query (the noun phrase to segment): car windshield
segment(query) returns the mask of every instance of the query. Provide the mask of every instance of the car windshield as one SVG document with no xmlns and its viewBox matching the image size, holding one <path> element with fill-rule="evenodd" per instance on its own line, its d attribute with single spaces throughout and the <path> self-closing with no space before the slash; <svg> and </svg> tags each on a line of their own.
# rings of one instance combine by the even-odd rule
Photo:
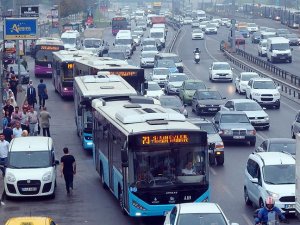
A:
<svg viewBox="0 0 300 225">
<path fill-rule="evenodd" d="M 248 23 L 248 25 L 247 23 L 248 27 L 256 27 L 258 26 L 254 23 Z"/>
<path fill-rule="evenodd" d="M 294 38 L 298 39 L 298 36 L 295 34 L 287 34 L 286 37 L 289 38 Z"/>
<path fill-rule="evenodd" d="M 202 33 L 202 30 L 198 29 L 196 29 L 192 31 L 194 32 L 192 33 Z"/>
<path fill-rule="evenodd" d="M 216 25 L 214 24 L 208 23 L 210 24 L 206 24 L 206 27 L 209 28 L 216 28 Z"/>
<path fill-rule="evenodd" d="M 84 47 L 87 48 L 99 48 L 101 45 L 101 40 L 90 40 L 86 39 L 88 40 L 84 40 Z"/>
<path fill-rule="evenodd" d="M 174 68 L 176 68 L 176 66 L 174 62 L 175 61 L 169 60 L 159 60 L 157 64 L 158 64 L 158 67 Z"/>
<path fill-rule="evenodd" d="M 188 90 L 193 90 L 202 89 L 206 89 L 206 87 L 204 83 L 202 82 L 189 82 L 185 83 L 185 89 Z"/>
<path fill-rule="evenodd" d="M 131 45 L 132 41 L 132 39 L 116 39 L 115 42 L 116 45 Z"/>
<path fill-rule="evenodd" d="M 154 82 L 155 83 L 148 83 L 148 89 L 146 90 L 155 91 L 161 90 L 161 88 L 158 84 Z"/>
<path fill-rule="evenodd" d="M 229 64 L 227 63 L 224 63 L 220 64 L 214 64 L 213 66 L 213 70 L 231 70 L 231 68 Z"/>
<path fill-rule="evenodd" d="M 186 214 L 181 214 L 179 215 L 177 225 L 220 225 L 227 225 L 227 223 L 225 219 L 221 213 L 184 213 Z"/>
<path fill-rule="evenodd" d="M 258 74 L 241 74 L 241 80 L 244 81 L 248 81 L 252 78 L 255 78 L 259 76 Z"/>
<path fill-rule="evenodd" d="M 190 184 L 207 184 L 208 178 L 206 175 L 206 155 L 205 151 L 201 151 L 201 147 L 195 146 L 185 146 L 177 145 L 173 147 L 166 147 L 142 149 L 133 153 L 134 173 L 134 183 L 131 185 L 137 188 L 156 188 L 166 186 L 176 186 Z"/>
<path fill-rule="evenodd" d="M 294 155 L 296 154 L 296 143 L 271 143 L 269 147 L 269 151 L 274 152 L 287 152 Z"/>
<path fill-rule="evenodd" d="M 221 116 L 220 122 L 223 123 L 249 123 L 248 117 L 244 114 L 225 114 Z"/>
<path fill-rule="evenodd" d="M 152 46 L 156 46 L 156 42 L 153 40 L 144 40 L 142 44 L 144 46 L 150 46 L 148 45 Z"/>
<path fill-rule="evenodd" d="M 176 82 L 183 81 L 187 80 L 187 76 L 183 75 L 171 75 L 169 78 L 169 82 Z"/>
<path fill-rule="evenodd" d="M 267 27 L 266 32 L 276 32 L 276 29 L 274 28 L 268 28 Z"/>
<path fill-rule="evenodd" d="M 199 123 L 194 125 L 198 126 L 200 129 L 200 130 L 208 132 L 206 133 L 208 134 L 216 134 L 217 132 L 217 131 L 214 125 L 212 124 L 214 123 Z"/>
<path fill-rule="evenodd" d="M 152 38 L 164 38 L 164 33 L 162 32 L 151 32 L 150 34 Z"/>
<path fill-rule="evenodd" d="M 277 32 L 279 34 L 285 34 L 289 33 L 289 31 L 285 29 L 278 29 Z"/>
<path fill-rule="evenodd" d="M 262 36 L 261 35 L 261 33 L 260 32 L 257 32 L 253 33 L 253 36 L 258 37 Z"/>
<path fill-rule="evenodd" d="M 138 35 L 132 35 L 132 38 L 135 39 L 139 39 Z"/>
<path fill-rule="evenodd" d="M 50 151 L 14 151 L 9 154 L 8 161 L 8 167 L 11 168 L 44 168 L 52 166 L 51 165 Z"/>
<path fill-rule="evenodd" d="M 262 42 L 259 44 L 263 47 L 267 47 L 267 42 L 263 41 L 265 42 Z"/>
<path fill-rule="evenodd" d="M 183 105 L 180 99 L 176 97 L 168 97 L 166 98 L 162 98 L 161 97 L 160 102 L 163 107 L 172 108 L 176 108 L 183 107 Z"/>
<path fill-rule="evenodd" d="M 217 100 L 221 100 L 222 98 L 219 92 L 215 91 L 199 91 L 198 94 L 198 100 L 210 100 L 208 99 Z"/>
<path fill-rule="evenodd" d="M 236 103 L 235 106 L 236 111 L 262 111 L 262 109 L 260 105 L 256 102 L 243 102 L 239 103 Z"/>
<path fill-rule="evenodd" d="M 153 72 L 153 74 L 156 75 L 168 75 L 169 74 L 169 70 L 167 68 L 161 69 L 155 69 L 154 67 Z"/>
<path fill-rule="evenodd" d="M 273 81 L 255 81 L 253 85 L 253 88 L 256 89 L 275 89 L 275 85 Z"/>
<path fill-rule="evenodd" d="M 142 52 L 142 58 L 154 58 L 157 53 L 155 52 L 144 52 L 146 51 Z"/>
<path fill-rule="evenodd" d="M 61 38 L 61 40 L 62 40 L 64 44 L 68 44 L 75 45 L 76 43 L 76 38 Z"/>
<path fill-rule="evenodd" d="M 165 60 L 170 60 L 175 62 L 173 63 L 177 63 L 180 62 L 180 58 L 176 55 L 172 55 L 174 56 L 167 56 L 162 58 Z"/>
<path fill-rule="evenodd" d="M 264 181 L 268 184 L 278 185 L 283 184 L 295 184 L 295 165 L 293 164 L 280 164 L 278 165 L 268 165 L 263 167 L 263 173 Z"/>
<path fill-rule="evenodd" d="M 155 46 L 144 46 L 143 49 L 144 52 L 149 51 L 157 51 L 157 47 Z"/>
<path fill-rule="evenodd" d="M 272 50 L 285 50 L 290 49 L 289 43 L 283 43 L 279 44 L 272 44 Z"/>
</svg>

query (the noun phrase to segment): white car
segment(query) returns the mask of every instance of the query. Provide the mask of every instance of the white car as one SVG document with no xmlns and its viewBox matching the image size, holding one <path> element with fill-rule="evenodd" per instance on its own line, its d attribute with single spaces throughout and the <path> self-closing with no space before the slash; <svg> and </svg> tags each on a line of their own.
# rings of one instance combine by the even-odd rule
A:
<svg viewBox="0 0 300 225">
<path fill-rule="evenodd" d="M 192 40 L 197 40 L 198 39 L 203 40 L 204 38 L 204 32 L 200 29 L 194 29 L 192 32 Z"/>
<path fill-rule="evenodd" d="M 157 68 L 153 68 L 153 71 L 151 75 L 151 80 L 159 84 L 159 86 L 164 88 L 165 84 L 167 80 L 167 76 L 169 75 L 169 69 L 164 67 L 155 67 Z"/>
<path fill-rule="evenodd" d="M 246 88 L 246 98 L 252 99 L 259 103 L 261 105 L 274 107 L 278 109 L 280 108 L 280 87 L 276 85 L 272 79 L 268 78 L 252 78 L 248 83 L 247 87 Z"/>
<path fill-rule="evenodd" d="M 218 30 L 217 26 L 214 24 L 208 23 L 204 29 L 205 34 L 217 34 Z"/>
<path fill-rule="evenodd" d="M 206 21 L 202 21 L 201 23 L 200 21 L 199 28 L 200 29 L 204 31 L 208 22 Z"/>
<path fill-rule="evenodd" d="M 213 62 L 213 63 L 209 69 L 209 78 L 212 82 L 215 81 L 228 81 L 232 82 L 233 78 L 233 74 L 231 66 L 226 62 Z"/>
<path fill-rule="evenodd" d="M 236 76 L 235 80 L 235 84 L 236 92 L 238 92 L 240 94 L 244 94 L 246 92 L 246 88 L 248 83 L 251 78 L 259 78 L 260 76 L 255 72 L 242 72 Z"/>
<path fill-rule="evenodd" d="M 284 213 L 295 213 L 295 170 L 296 172 L 295 164 L 295 160 L 291 154 L 283 152 L 261 152 L 257 153 L 252 153 L 249 155 L 245 171 L 244 186 L 244 200 L 247 205 L 254 205 L 254 207 L 263 208 L 266 197 L 271 196 L 274 198 L 276 206 Z"/>
<path fill-rule="evenodd" d="M 154 63 L 155 55 L 158 53 L 155 51 L 144 51 L 141 53 L 140 62 L 140 67 L 143 68 L 149 67 L 152 68 L 154 67 Z"/>
<path fill-rule="evenodd" d="M 221 19 L 214 19 L 210 21 L 210 24 L 214 24 L 218 29 L 220 27 Z"/>
<path fill-rule="evenodd" d="M 156 82 L 152 81 L 148 81 L 148 89 L 147 87 L 145 96 L 155 98 L 157 99 L 161 97 L 160 96 L 164 95 L 164 93 L 160 86 Z"/>
<path fill-rule="evenodd" d="M 245 112 L 253 127 L 258 128 L 269 129 L 270 125 L 269 117 L 268 115 L 258 103 L 253 100 L 247 99 L 233 99 L 228 101 L 227 101 L 223 107 L 222 106 L 222 110 L 235 111 L 241 111 Z"/>
<path fill-rule="evenodd" d="M 265 57 L 267 56 L 267 40 L 265 39 L 262 40 L 261 39 L 258 45 L 258 56 Z"/>
<path fill-rule="evenodd" d="M 247 23 L 247 29 L 250 33 L 257 32 L 259 30 L 258 26 L 254 23 Z"/>
<path fill-rule="evenodd" d="M 177 225 L 198 224 L 200 225 L 205 224 L 210 225 L 214 224 L 219 225 L 237 225 L 239 224 L 229 222 L 222 210 L 218 204 L 214 203 L 202 202 L 204 203 L 188 203 L 176 204 L 171 211 L 167 213 L 164 223 L 164 225 Z"/>
<path fill-rule="evenodd" d="M 199 24 L 200 25 L 199 21 L 194 21 L 191 23 L 191 27 L 194 28 L 199 28 Z"/>
<path fill-rule="evenodd" d="M 183 73 L 170 73 L 167 77 L 167 82 L 165 84 L 165 92 L 169 95 L 173 94 L 178 95 L 179 93 L 179 89 L 182 85 L 184 81 L 188 79 L 187 75 Z"/>
<path fill-rule="evenodd" d="M 231 22 L 229 18 L 221 18 L 221 25 L 223 26 L 227 26 L 225 25 L 229 22 L 230 24 Z"/>
<path fill-rule="evenodd" d="M 192 24 L 193 21 L 191 17 L 185 17 L 183 20 L 183 24 L 186 25 Z"/>
</svg>

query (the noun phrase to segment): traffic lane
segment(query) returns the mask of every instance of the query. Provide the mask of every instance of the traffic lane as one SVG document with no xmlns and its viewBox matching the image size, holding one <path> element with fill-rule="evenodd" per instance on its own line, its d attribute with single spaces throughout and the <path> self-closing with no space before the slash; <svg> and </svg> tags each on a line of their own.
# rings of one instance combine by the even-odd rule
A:
<svg viewBox="0 0 300 225">
<path fill-rule="evenodd" d="M 99 177 L 94 168 L 92 156 L 83 150 L 79 139 L 76 132 L 76 128 L 74 118 L 74 105 L 72 100 L 63 100 L 55 91 L 52 84 L 51 79 L 44 79 L 48 90 L 49 98 L 46 102 L 47 108 L 51 116 L 50 126 L 50 130 L 54 143 L 57 160 L 63 155 L 62 151 L 63 147 L 69 147 L 71 154 L 75 155 L 77 166 L 77 173 L 74 179 L 74 195 L 68 198 L 64 185 L 64 180 L 59 177 L 59 166 L 57 173 L 57 184 L 56 197 L 54 200 L 38 199 L 27 199 L 9 200 L 5 201 L 6 205 L 0 209 L 0 223 L 3 224 L 9 218 L 14 216 L 35 215 L 51 216 L 58 224 L 80 224 L 84 223 L 91 224 L 99 224 L 99 221 L 103 221 L 106 224 L 111 225 L 120 224 L 115 221 L 122 221 L 122 224 L 136 224 L 135 220 L 123 216 L 116 200 L 113 195 L 102 189 L 100 184 Z M 39 78 L 36 78 L 31 74 L 35 87 L 39 82 Z M 29 71 L 33 71 L 32 67 Z"/>
<path fill-rule="evenodd" d="M 231 220 L 240 223 L 248 223 L 252 221 L 253 208 L 246 207 L 244 203 L 243 196 L 244 170 L 248 156 L 254 151 L 254 148 L 246 145 L 234 145 L 225 143 L 225 160 L 224 167 L 214 167 L 211 169 L 212 183 L 212 200 L 219 202 Z M 245 98 L 237 94 L 236 94 L 233 84 L 227 83 L 211 83 L 208 78 L 208 70 L 209 66 L 213 60 L 218 61 L 224 61 L 224 57 L 219 52 L 217 42 L 212 36 L 206 36 L 206 47 L 207 51 L 202 51 L 201 56 L 201 61 L 199 65 L 195 65 L 193 61 L 193 55 L 189 54 L 195 45 L 190 42 L 181 40 L 188 40 L 190 37 L 189 28 L 184 28 L 182 32 L 182 36 L 179 38 L 177 46 L 180 49 L 176 49 L 184 60 L 186 70 L 189 70 L 193 77 L 197 77 L 207 83 L 210 87 L 218 89 L 223 95 L 227 95 L 228 99 L 235 98 Z M 257 146 L 261 143 L 264 138 L 271 137 L 282 137 L 283 133 L 287 135 L 289 129 L 286 125 L 287 121 L 282 122 L 278 125 L 277 121 L 280 120 L 280 117 L 290 118 L 290 111 L 285 112 L 282 107 L 280 111 L 274 110 L 267 110 L 271 119 L 271 126 L 270 131 L 258 131 L 257 140 Z M 189 110 L 189 117 L 197 117 Z M 235 68 L 235 73 L 241 72 L 239 68 Z M 214 185 L 215 180 L 220 183 Z M 276 124 L 274 130 L 272 124 Z M 236 216 L 238 215 L 242 215 L 242 217 Z M 241 203 L 244 206 L 241 208 Z M 274 117 L 275 121 L 272 121 Z M 279 128 L 285 128 L 284 130 Z"/>
</svg>

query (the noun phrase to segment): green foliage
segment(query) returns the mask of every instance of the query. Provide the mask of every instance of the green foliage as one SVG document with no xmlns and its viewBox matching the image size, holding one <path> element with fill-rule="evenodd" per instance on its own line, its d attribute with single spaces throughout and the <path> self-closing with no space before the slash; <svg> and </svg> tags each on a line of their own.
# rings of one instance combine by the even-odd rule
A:
<svg viewBox="0 0 300 225">
<path fill-rule="evenodd" d="M 85 0 L 61 0 L 60 3 L 60 9 L 61 17 L 67 17 L 69 15 L 84 11 L 88 10 L 87 9 L 87 1 Z"/>
</svg>

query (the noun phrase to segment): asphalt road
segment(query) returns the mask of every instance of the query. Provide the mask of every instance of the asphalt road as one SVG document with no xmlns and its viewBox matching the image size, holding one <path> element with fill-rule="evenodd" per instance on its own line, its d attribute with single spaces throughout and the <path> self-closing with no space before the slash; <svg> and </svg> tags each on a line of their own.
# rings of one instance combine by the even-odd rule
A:
<svg viewBox="0 0 300 225">
<path fill-rule="evenodd" d="M 77 136 L 74 119 L 74 106 L 73 101 L 62 100 L 59 95 L 55 92 L 50 79 L 46 79 L 46 83 L 49 91 L 49 99 L 46 104 L 52 117 L 50 130 L 53 138 L 56 150 L 56 155 L 59 160 L 62 155 L 62 148 L 66 146 L 70 148 L 77 161 L 78 169 L 75 179 L 75 190 L 73 196 L 68 197 L 64 188 L 63 178 L 57 177 L 58 182 L 57 195 L 54 200 L 40 199 L 26 199 L 7 201 L 5 206 L 0 208 L 0 225 L 9 218 L 15 216 L 38 215 L 49 216 L 55 219 L 58 224 L 89 224 L 96 225 L 101 224 L 114 225 L 123 224 L 121 225 L 134 224 L 138 225 L 145 224 L 162 224 L 163 218 L 150 218 L 142 219 L 130 218 L 123 215 L 119 208 L 118 203 L 111 193 L 102 189 L 99 178 L 93 166 L 92 156 L 82 150 L 79 139 Z M 227 216 L 233 222 L 237 222 L 241 225 L 245 224 L 249 225 L 253 224 L 253 220 L 252 216 L 254 209 L 246 206 L 243 199 L 243 184 L 245 164 L 248 156 L 255 148 L 244 145 L 225 145 L 225 162 L 223 167 L 212 167 L 210 170 L 211 174 L 210 178 L 211 186 L 212 201 L 219 203 Z M 218 51 L 219 41 L 208 35 L 205 41 L 191 41 L 191 27 L 185 26 L 173 50 L 181 56 L 185 65 L 185 72 L 191 77 L 202 79 L 212 88 L 218 89 L 227 99 L 244 97 L 236 94 L 232 83 L 210 83 L 208 79 L 208 69 L 210 64 L 215 60 L 222 61 L 224 56 Z M 271 126 L 269 131 L 259 131 L 257 137 L 257 144 L 260 144 L 263 139 L 270 137 L 290 137 L 290 125 L 299 106 L 296 104 L 285 99 L 282 99 L 282 107 L 278 110 L 266 110 L 271 119 Z M 200 64 L 195 65 L 193 61 L 193 51 L 197 45 L 202 51 Z M 139 51 L 136 51 L 132 59 L 136 63 L 139 58 Z M 109 31 L 105 33 L 105 38 L 113 40 L 112 36 Z M 295 218 L 291 218 L 291 225 L 300 223 Z M 39 81 L 31 75 L 36 86 Z M 190 117 L 195 117 L 194 113 L 190 112 Z M 235 73 L 240 71 L 237 67 Z M 33 72 L 33 66 L 29 71 Z M 146 69 L 147 73 L 152 70 Z"/>
</svg>

